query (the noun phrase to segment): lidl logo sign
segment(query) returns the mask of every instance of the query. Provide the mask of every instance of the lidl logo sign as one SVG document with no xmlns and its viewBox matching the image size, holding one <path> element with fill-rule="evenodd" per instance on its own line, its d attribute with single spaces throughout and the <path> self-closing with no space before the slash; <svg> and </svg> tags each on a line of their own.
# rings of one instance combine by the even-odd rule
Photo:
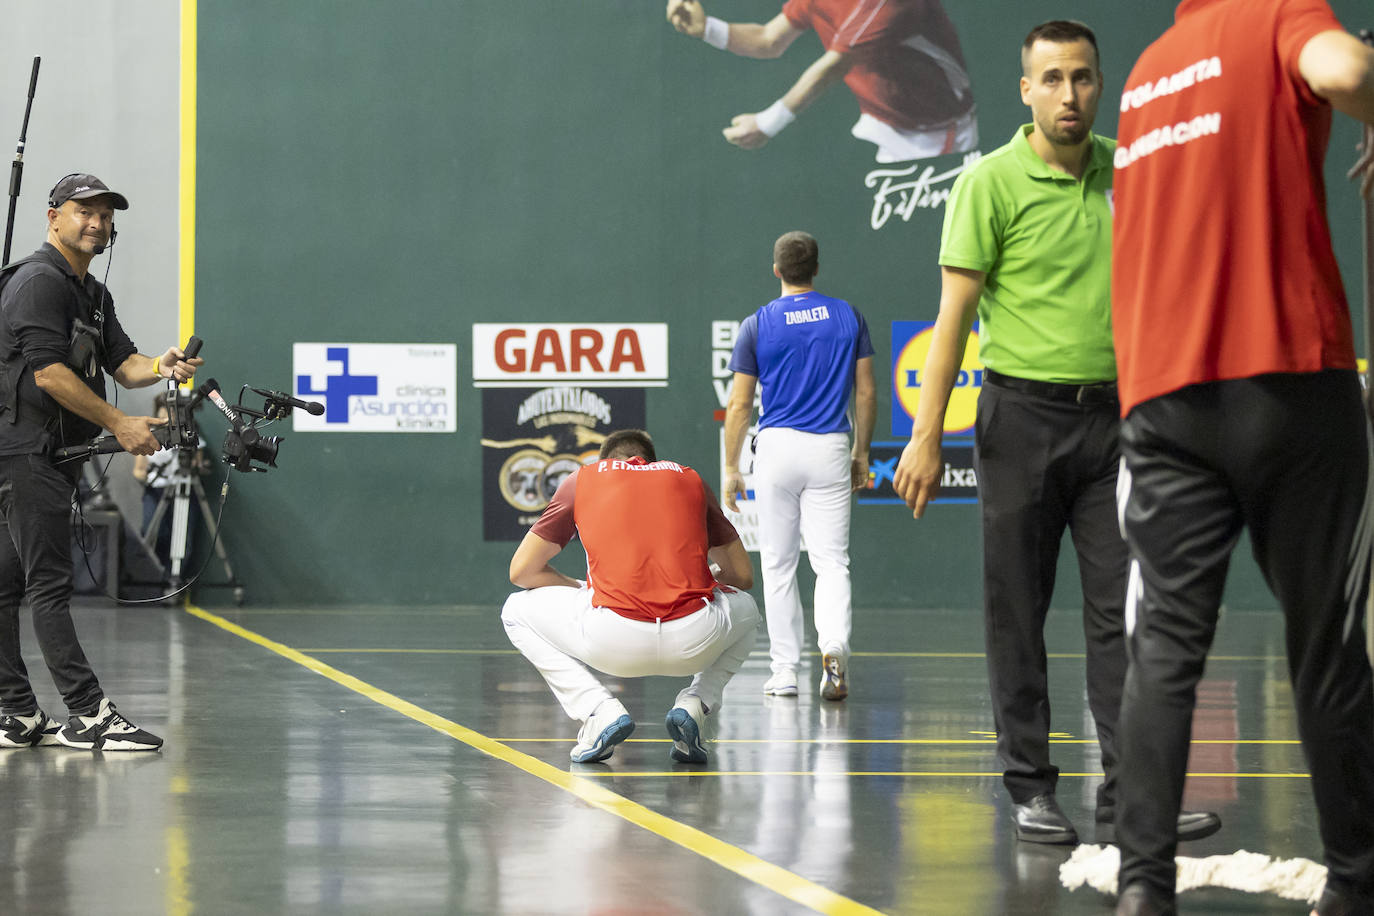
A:
<svg viewBox="0 0 1374 916">
<path fill-rule="evenodd" d="M 893 389 L 891 423 L 892 436 L 910 437 L 920 397 L 934 326 L 934 322 L 918 321 L 893 321 L 892 326 L 892 381 Z M 963 359 L 945 415 L 944 436 L 971 434 L 975 423 L 977 400 L 982 387 L 983 367 L 979 359 L 978 325 L 976 321 L 968 338 Z"/>
</svg>

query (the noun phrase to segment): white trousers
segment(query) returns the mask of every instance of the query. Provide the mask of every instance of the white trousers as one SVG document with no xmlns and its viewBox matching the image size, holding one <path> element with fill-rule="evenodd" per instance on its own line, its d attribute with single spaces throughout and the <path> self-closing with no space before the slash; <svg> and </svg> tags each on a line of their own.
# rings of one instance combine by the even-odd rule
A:
<svg viewBox="0 0 1374 916">
<path fill-rule="evenodd" d="M 793 669 L 799 666 L 803 629 L 802 607 L 796 577 L 803 535 L 815 579 L 813 610 L 819 649 L 848 655 L 852 613 L 848 550 L 851 507 L 849 438 L 845 433 L 813 434 L 785 428 L 769 427 L 757 433 L 753 478 L 758 514 L 760 557 L 772 670 Z"/>
<path fill-rule="evenodd" d="M 513 593 L 506 601 L 501 618 L 512 644 L 537 668 L 570 718 L 586 721 L 602 701 L 613 696 L 587 667 L 618 677 L 695 676 L 679 696 L 696 695 L 711 713 L 720 707 L 724 687 L 751 651 L 759 617 L 755 600 L 746 592 L 720 586 L 702 609 L 686 616 L 663 622 L 631 620 L 607 608 L 592 606 L 592 589 L 551 586 Z"/>
</svg>

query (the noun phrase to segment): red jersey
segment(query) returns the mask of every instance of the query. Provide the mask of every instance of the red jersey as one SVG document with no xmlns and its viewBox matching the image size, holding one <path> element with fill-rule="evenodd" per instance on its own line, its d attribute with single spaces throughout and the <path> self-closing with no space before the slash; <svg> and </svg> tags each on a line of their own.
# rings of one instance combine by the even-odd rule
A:
<svg viewBox="0 0 1374 916">
<path fill-rule="evenodd" d="M 717 583 L 708 568 L 707 550 L 739 539 L 735 529 L 725 517 L 714 494 L 693 469 L 666 460 L 647 463 L 639 457 L 628 459 L 605 459 L 582 467 L 565 479 L 531 531 L 543 539 L 564 547 L 576 532 L 584 545 L 588 562 L 588 579 L 596 606 L 607 607 L 631 619 L 668 620 L 694 613 L 709 601 Z"/>
<path fill-rule="evenodd" d="M 973 98 L 957 34 L 938 0 L 788 0 L 781 11 L 797 29 L 814 29 L 825 49 L 842 53 L 857 52 L 863 56 L 843 79 L 858 101 L 861 111 L 902 130 L 928 130 L 947 126 L 973 109 Z"/>
<path fill-rule="evenodd" d="M 1331 124 L 1331 107 L 1312 93 L 1298 71 L 1298 54 L 1313 35 L 1342 27 L 1324 0 L 1185 0 L 1177 9 L 1175 25 L 1145 51 L 1130 74 L 1122 98 L 1116 165 L 1112 289 L 1114 338 L 1123 415 L 1140 402 L 1197 383 L 1280 372 L 1308 372 L 1355 366 L 1351 321 L 1327 226 L 1322 168 Z"/>
</svg>

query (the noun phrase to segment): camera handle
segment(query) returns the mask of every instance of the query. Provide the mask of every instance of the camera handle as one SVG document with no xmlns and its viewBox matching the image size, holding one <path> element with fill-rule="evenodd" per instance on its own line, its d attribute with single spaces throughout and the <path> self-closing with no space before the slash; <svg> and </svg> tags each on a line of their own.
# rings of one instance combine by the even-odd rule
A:
<svg viewBox="0 0 1374 916">
<path fill-rule="evenodd" d="M 190 421 L 190 411 L 183 417 L 179 416 L 180 412 L 176 408 L 179 384 L 173 375 L 167 379 L 167 392 L 166 396 L 168 407 L 167 439 L 158 438 L 164 447 L 171 445 L 195 446 L 198 433 Z M 203 344 L 199 337 L 192 335 L 183 349 L 184 357 L 190 359 L 197 356 Z"/>
<path fill-rule="evenodd" d="M 125 451 L 115 435 L 107 435 L 98 438 L 85 445 L 71 446 L 58 449 L 53 452 L 53 457 L 56 462 L 63 462 L 74 459 L 92 457 L 99 454 L 108 454 Z M 167 447 L 171 441 L 170 432 L 166 425 L 152 428 L 151 432 L 163 447 Z"/>
<path fill-rule="evenodd" d="M 178 384 L 174 378 L 168 378 L 168 424 L 155 427 L 150 430 L 162 447 L 181 445 L 195 445 L 194 432 L 188 425 L 179 425 L 175 405 Z M 64 447 L 54 451 L 53 458 L 59 462 L 125 451 L 113 434 L 97 438 L 86 445 Z M 201 339 L 193 335 L 182 350 L 187 359 L 195 357 L 204 343 Z"/>
</svg>

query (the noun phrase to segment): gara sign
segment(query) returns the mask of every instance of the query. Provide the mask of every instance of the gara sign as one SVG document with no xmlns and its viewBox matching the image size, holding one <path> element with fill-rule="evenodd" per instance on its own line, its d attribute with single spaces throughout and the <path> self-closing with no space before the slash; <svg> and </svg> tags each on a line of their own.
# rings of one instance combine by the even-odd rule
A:
<svg viewBox="0 0 1374 916">
<path fill-rule="evenodd" d="M 668 381 L 667 325 L 662 323 L 626 324 L 600 323 L 502 324 L 480 323 L 473 325 L 473 375 L 475 387 L 524 387 L 567 382 L 594 383 L 600 386 L 665 387 Z"/>
</svg>

